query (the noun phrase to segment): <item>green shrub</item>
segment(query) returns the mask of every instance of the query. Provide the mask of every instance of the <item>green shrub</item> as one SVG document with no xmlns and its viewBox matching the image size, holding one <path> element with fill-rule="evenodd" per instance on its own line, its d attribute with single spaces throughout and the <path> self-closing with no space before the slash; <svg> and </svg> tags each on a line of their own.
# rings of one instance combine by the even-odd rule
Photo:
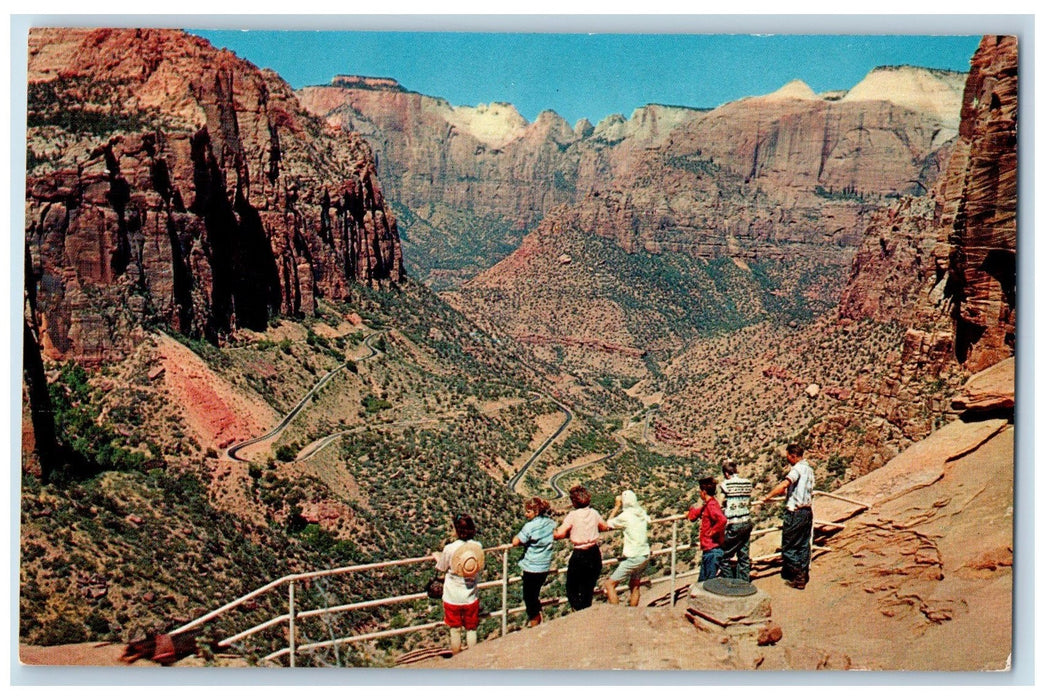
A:
<svg viewBox="0 0 1045 700">
<path fill-rule="evenodd" d="M 38 638 L 38 643 L 45 646 L 82 643 L 88 641 L 87 632 L 83 625 L 64 617 L 60 617 L 50 621 L 44 626 Z"/>
<path fill-rule="evenodd" d="M 294 461 L 300 448 L 299 448 L 296 443 L 286 445 L 282 445 L 277 448 L 275 455 L 276 460 L 283 462 L 290 462 Z"/>
</svg>

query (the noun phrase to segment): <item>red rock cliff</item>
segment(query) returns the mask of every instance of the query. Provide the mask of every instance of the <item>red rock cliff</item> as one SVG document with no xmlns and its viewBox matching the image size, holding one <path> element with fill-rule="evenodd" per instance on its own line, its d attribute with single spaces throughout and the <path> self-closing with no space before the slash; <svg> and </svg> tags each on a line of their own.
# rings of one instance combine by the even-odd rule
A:
<svg viewBox="0 0 1045 700">
<path fill-rule="evenodd" d="M 973 59 L 963 101 L 959 137 L 949 157 L 946 173 L 928 197 L 905 199 L 875 216 L 866 232 L 840 304 L 840 315 L 849 318 L 871 317 L 881 321 L 899 321 L 918 331 L 931 331 L 948 336 L 946 351 L 974 373 L 1014 354 L 1017 138 L 1017 47 L 1015 37 L 985 37 Z"/>
<path fill-rule="evenodd" d="M 27 285 L 35 285 L 41 340 L 45 354 L 92 363 L 118 357 L 132 347 L 144 326 L 156 322 L 188 335 L 215 340 L 237 327 L 264 328 L 272 314 L 312 313 L 317 297 L 344 298 L 355 281 L 371 285 L 398 281 L 404 273 L 396 220 L 386 207 L 368 145 L 352 133 L 330 133 L 300 108 L 289 86 L 273 74 L 179 31 L 130 29 L 34 29 L 29 36 L 26 213 L 26 240 L 30 261 Z"/>
<path fill-rule="evenodd" d="M 960 138 L 948 167 L 942 234 L 946 239 L 951 279 L 947 290 L 954 302 L 956 357 L 972 372 L 977 372 L 1015 353 L 1017 160 L 1018 52 L 1016 36 L 987 36 L 982 41 L 973 59 L 963 101 Z"/>
<path fill-rule="evenodd" d="M 927 197 L 901 198 L 895 205 L 876 214 L 867 229 L 838 308 L 842 319 L 870 318 L 906 326 L 902 355 L 883 386 L 878 387 L 879 412 L 911 438 L 923 438 L 950 409 L 944 398 L 953 394 L 963 379 L 1008 357 L 1014 353 L 1015 307 L 1017 48 L 1015 37 L 985 37 L 975 55 L 964 94 L 959 138 L 949 158 L 945 175 Z M 904 397 L 914 395 L 922 405 Z"/>
<path fill-rule="evenodd" d="M 845 97 L 827 98 L 789 86 L 771 95 L 739 100 L 709 111 L 659 105 L 640 107 L 629 119 L 613 114 L 594 127 L 585 122 L 572 128 L 557 115 L 546 111 L 531 125 L 509 104 L 462 107 L 379 82 L 359 87 L 360 78 L 335 79 L 332 86 L 305 88 L 298 93 L 304 107 L 329 123 L 366 134 L 379 154 L 391 197 L 418 212 L 440 202 L 452 209 L 506 217 L 518 228 L 530 229 L 564 203 L 598 207 L 592 196 L 618 196 L 631 210 L 624 228 L 603 227 L 607 235 L 616 230 L 625 250 L 680 251 L 707 259 L 725 255 L 780 256 L 776 243 L 789 241 L 857 245 L 869 210 L 882 206 L 882 197 L 925 193 L 941 174 L 940 149 L 956 135 L 964 74 L 908 67 L 875 69 Z"/>
</svg>

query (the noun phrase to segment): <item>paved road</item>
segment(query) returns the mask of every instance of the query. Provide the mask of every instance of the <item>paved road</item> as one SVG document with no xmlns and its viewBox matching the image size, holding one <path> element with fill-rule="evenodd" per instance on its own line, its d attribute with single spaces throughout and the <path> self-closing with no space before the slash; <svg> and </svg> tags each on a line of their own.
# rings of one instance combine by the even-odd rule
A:
<svg viewBox="0 0 1045 700">
<path fill-rule="evenodd" d="M 241 442 L 229 447 L 226 452 L 228 458 L 243 462 L 250 461 L 239 457 L 238 452 L 246 447 L 275 438 L 284 430 L 311 398 L 339 372 L 347 367 L 348 360 L 333 369 L 321 378 L 271 431 L 263 435 Z M 380 353 L 372 344 L 372 340 L 381 333 L 373 333 L 364 339 L 364 345 L 370 350 L 369 354 L 359 357 L 354 361 L 359 361 L 371 358 Z"/>
<path fill-rule="evenodd" d="M 303 448 L 294 461 L 303 461 L 314 456 L 339 438 L 348 435 L 378 428 L 394 428 L 421 425 L 435 423 L 440 423 L 450 418 L 456 417 L 460 414 L 424 419 L 418 419 L 373 425 L 368 424 L 358 426 L 331 434 L 317 440 Z"/>
<path fill-rule="evenodd" d="M 568 495 L 559 485 L 561 479 L 566 476 L 572 473 L 589 467 L 617 456 L 624 450 L 625 444 L 620 438 L 616 438 L 617 442 L 617 448 L 613 453 L 600 457 L 581 465 L 570 467 L 555 473 L 549 479 L 549 485 L 555 493 L 557 498 L 564 498 Z M 647 433 L 650 421 L 657 409 L 648 409 L 645 415 L 642 437 L 645 442 L 654 442 L 648 438 Z"/>
<path fill-rule="evenodd" d="M 455 419 L 467 415 L 466 411 L 456 411 L 440 414 L 432 418 L 415 419 L 370 425 L 366 424 L 357 426 L 325 436 L 304 447 L 294 460 L 301 461 L 308 459 L 317 454 L 342 436 L 353 434 L 376 428 L 392 428 L 407 427 L 430 424 L 436 424 Z M 541 395 L 534 393 L 537 397 Z"/>
<path fill-rule="evenodd" d="M 616 450 L 612 453 L 595 459 L 589 462 L 562 470 L 554 474 L 549 480 L 549 485 L 555 492 L 557 498 L 564 498 L 568 494 L 562 490 L 559 485 L 560 479 L 569 474 L 579 470 L 584 469 L 617 456 L 624 450 L 624 443 L 618 439 L 618 445 Z"/>
<path fill-rule="evenodd" d="M 520 470 L 507 482 L 507 486 L 510 491 L 515 492 L 518 483 L 536 460 L 566 428 L 573 419 L 573 414 L 568 408 L 557 400 L 549 396 L 549 398 L 556 403 L 559 408 L 565 415 L 565 419 L 555 432 L 541 444 L 535 452 L 530 457 Z"/>
<path fill-rule="evenodd" d="M 285 429 L 312 397 L 338 373 L 347 367 L 347 361 L 329 372 L 318 381 L 272 430 L 264 434 L 230 446 L 226 452 L 228 458 L 244 462 L 249 461 L 237 456 L 242 449 L 258 443 L 274 439 Z M 518 483 L 541 455 L 563 432 L 573 420 L 573 414 L 569 408 L 551 396 L 546 396 L 556 404 L 564 415 L 564 420 L 552 435 L 539 446 L 522 467 L 506 484 L 510 491 L 516 492 Z M 305 447 L 296 457 L 296 461 L 305 460 L 315 455 L 342 436 L 373 428 L 373 426 L 359 426 L 325 436 Z M 623 442 L 618 441 L 618 447 L 616 451 L 587 463 L 566 469 L 556 473 L 549 479 L 549 485 L 559 497 L 565 497 L 566 493 L 558 485 L 559 479 L 571 473 L 617 456 L 624 448 Z M 377 356 L 380 352 L 371 343 L 381 333 L 373 333 L 365 338 L 364 343 L 370 353 L 354 360 L 361 361 Z M 385 424 L 381 427 L 400 427 L 438 422 L 447 418 L 422 419 Z"/>
</svg>

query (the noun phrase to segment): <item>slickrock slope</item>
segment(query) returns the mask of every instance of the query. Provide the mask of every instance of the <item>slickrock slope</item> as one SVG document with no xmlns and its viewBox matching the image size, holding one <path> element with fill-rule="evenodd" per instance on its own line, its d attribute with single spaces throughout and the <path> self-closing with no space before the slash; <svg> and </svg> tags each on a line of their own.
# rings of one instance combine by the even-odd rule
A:
<svg viewBox="0 0 1045 700">
<path fill-rule="evenodd" d="M 26 248 L 31 261 L 27 283 L 35 288 L 41 342 L 46 355 L 96 363 L 123 356 L 141 340 L 141 326 L 157 323 L 193 337 L 217 338 L 239 327 L 263 329 L 273 313 L 312 314 L 317 297 L 345 298 L 354 282 L 373 284 L 399 280 L 403 270 L 396 221 L 385 205 L 368 145 L 354 134 L 325 134 L 320 124 L 300 108 L 290 88 L 280 78 L 179 31 L 132 29 L 34 29 L 29 35 L 28 170 L 26 189 Z"/>
<path fill-rule="evenodd" d="M 941 169 L 938 149 L 956 134 L 961 75 L 914 69 L 902 70 L 904 91 L 892 102 L 879 79 L 865 79 L 864 97 L 847 101 L 819 97 L 797 80 L 768 96 L 741 100 L 710 111 L 657 105 L 640 108 L 628 118 L 611 114 L 594 127 L 584 120 L 572 128 L 550 111 L 528 125 L 510 105 L 451 106 L 443 100 L 408 92 L 397 84 L 360 78 L 336 78 L 331 86 L 308 87 L 298 92 L 304 105 L 332 125 L 364 133 L 375 145 L 390 197 L 402 207 L 421 278 L 441 289 L 454 287 L 519 246 L 520 235 L 565 202 L 591 208 L 593 197 L 613 196 L 625 201 L 621 222 L 611 233 L 626 250 L 675 251 L 707 259 L 727 254 L 782 256 L 778 243 L 795 242 L 854 246 L 871 210 L 884 196 L 927 191 Z"/>
</svg>

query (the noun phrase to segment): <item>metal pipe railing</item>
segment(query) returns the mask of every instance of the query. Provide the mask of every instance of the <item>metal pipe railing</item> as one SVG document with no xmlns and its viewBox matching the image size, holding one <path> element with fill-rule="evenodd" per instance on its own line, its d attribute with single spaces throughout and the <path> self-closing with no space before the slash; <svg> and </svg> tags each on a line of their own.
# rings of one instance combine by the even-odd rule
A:
<svg viewBox="0 0 1045 700">
<path fill-rule="evenodd" d="M 296 656 L 295 651 L 295 595 L 295 581 L 291 581 L 289 585 L 289 609 L 288 616 L 290 663 L 291 668 L 295 666 L 295 660 Z"/>
<path fill-rule="evenodd" d="M 813 490 L 813 495 L 828 497 L 855 505 L 860 506 L 865 509 L 870 509 L 873 505 L 828 492 Z"/>
<path fill-rule="evenodd" d="M 174 630 L 172 634 L 190 630 L 214 619 L 228 611 L 284 585 L 288 586 L 288 612 L 222 639 L 218 646 L 227 646 L 248 638 L 264 630 L 287 623 L 288 646 L 262 657 L 266 662 L 289 655 L 289 666 L 295 666 L 298 653 L 345 644 L 389 637 L 434 629 L 444 624 L 440 621 L 302 644 L 297 643 L 298 621 L 316 617 L 427 599 L 426 593 L 414 593 L 300 611 L 296 597 L 297 583 L 322 578 L 432 562 L 433 555 L 365 564 L 352 565 L 325 570 L 288 575 L 260 587 Z M 483 613 L 479 616 L 485 619 L 499 617 L 501 622 L 501 635 L 508 634 L 508 615 L 524 612 L 525 607 L 508 608 L 508 585 L 521 581 L 521 576 L 509 576 L 509 550 L 513 549 L 509 543 L 485 548 L 488 553 L 501 553 L 501 578 L 479 583 L 478 589 L 501 588 L 501 609 Z M 679 544 L 678 522 L 687 516 L 679 514 L 651 520 L 651 524 L 672 523 L 671 544 L 668 548 L 651 549 L 650 557 L 670 554 L 669 575 L 650 579 L 648 585 L 671 580 L 673 590 L 678 579 L 697 575 L 698 571 L 677 572 L 678 553 L 694 549 L 692 544 Z M 619 563 L 619 558 L 611 557 L 603 560 L 603 567 Z M 561 604 L 567 600 L 560 597 L 548 600 L 546 604 Z M 559 575 L 565 572 L 565 568 L 549 569 L 549 574 Z"/>
<path fill-rule="evenodd" d="M 507 613 L 508 579 L 508 551 L 507 549 L 502 552 L 501 605 L 502 612 L 501 619 L 501 632 L 502 636 L 507 634 Z"/>
</svg>

